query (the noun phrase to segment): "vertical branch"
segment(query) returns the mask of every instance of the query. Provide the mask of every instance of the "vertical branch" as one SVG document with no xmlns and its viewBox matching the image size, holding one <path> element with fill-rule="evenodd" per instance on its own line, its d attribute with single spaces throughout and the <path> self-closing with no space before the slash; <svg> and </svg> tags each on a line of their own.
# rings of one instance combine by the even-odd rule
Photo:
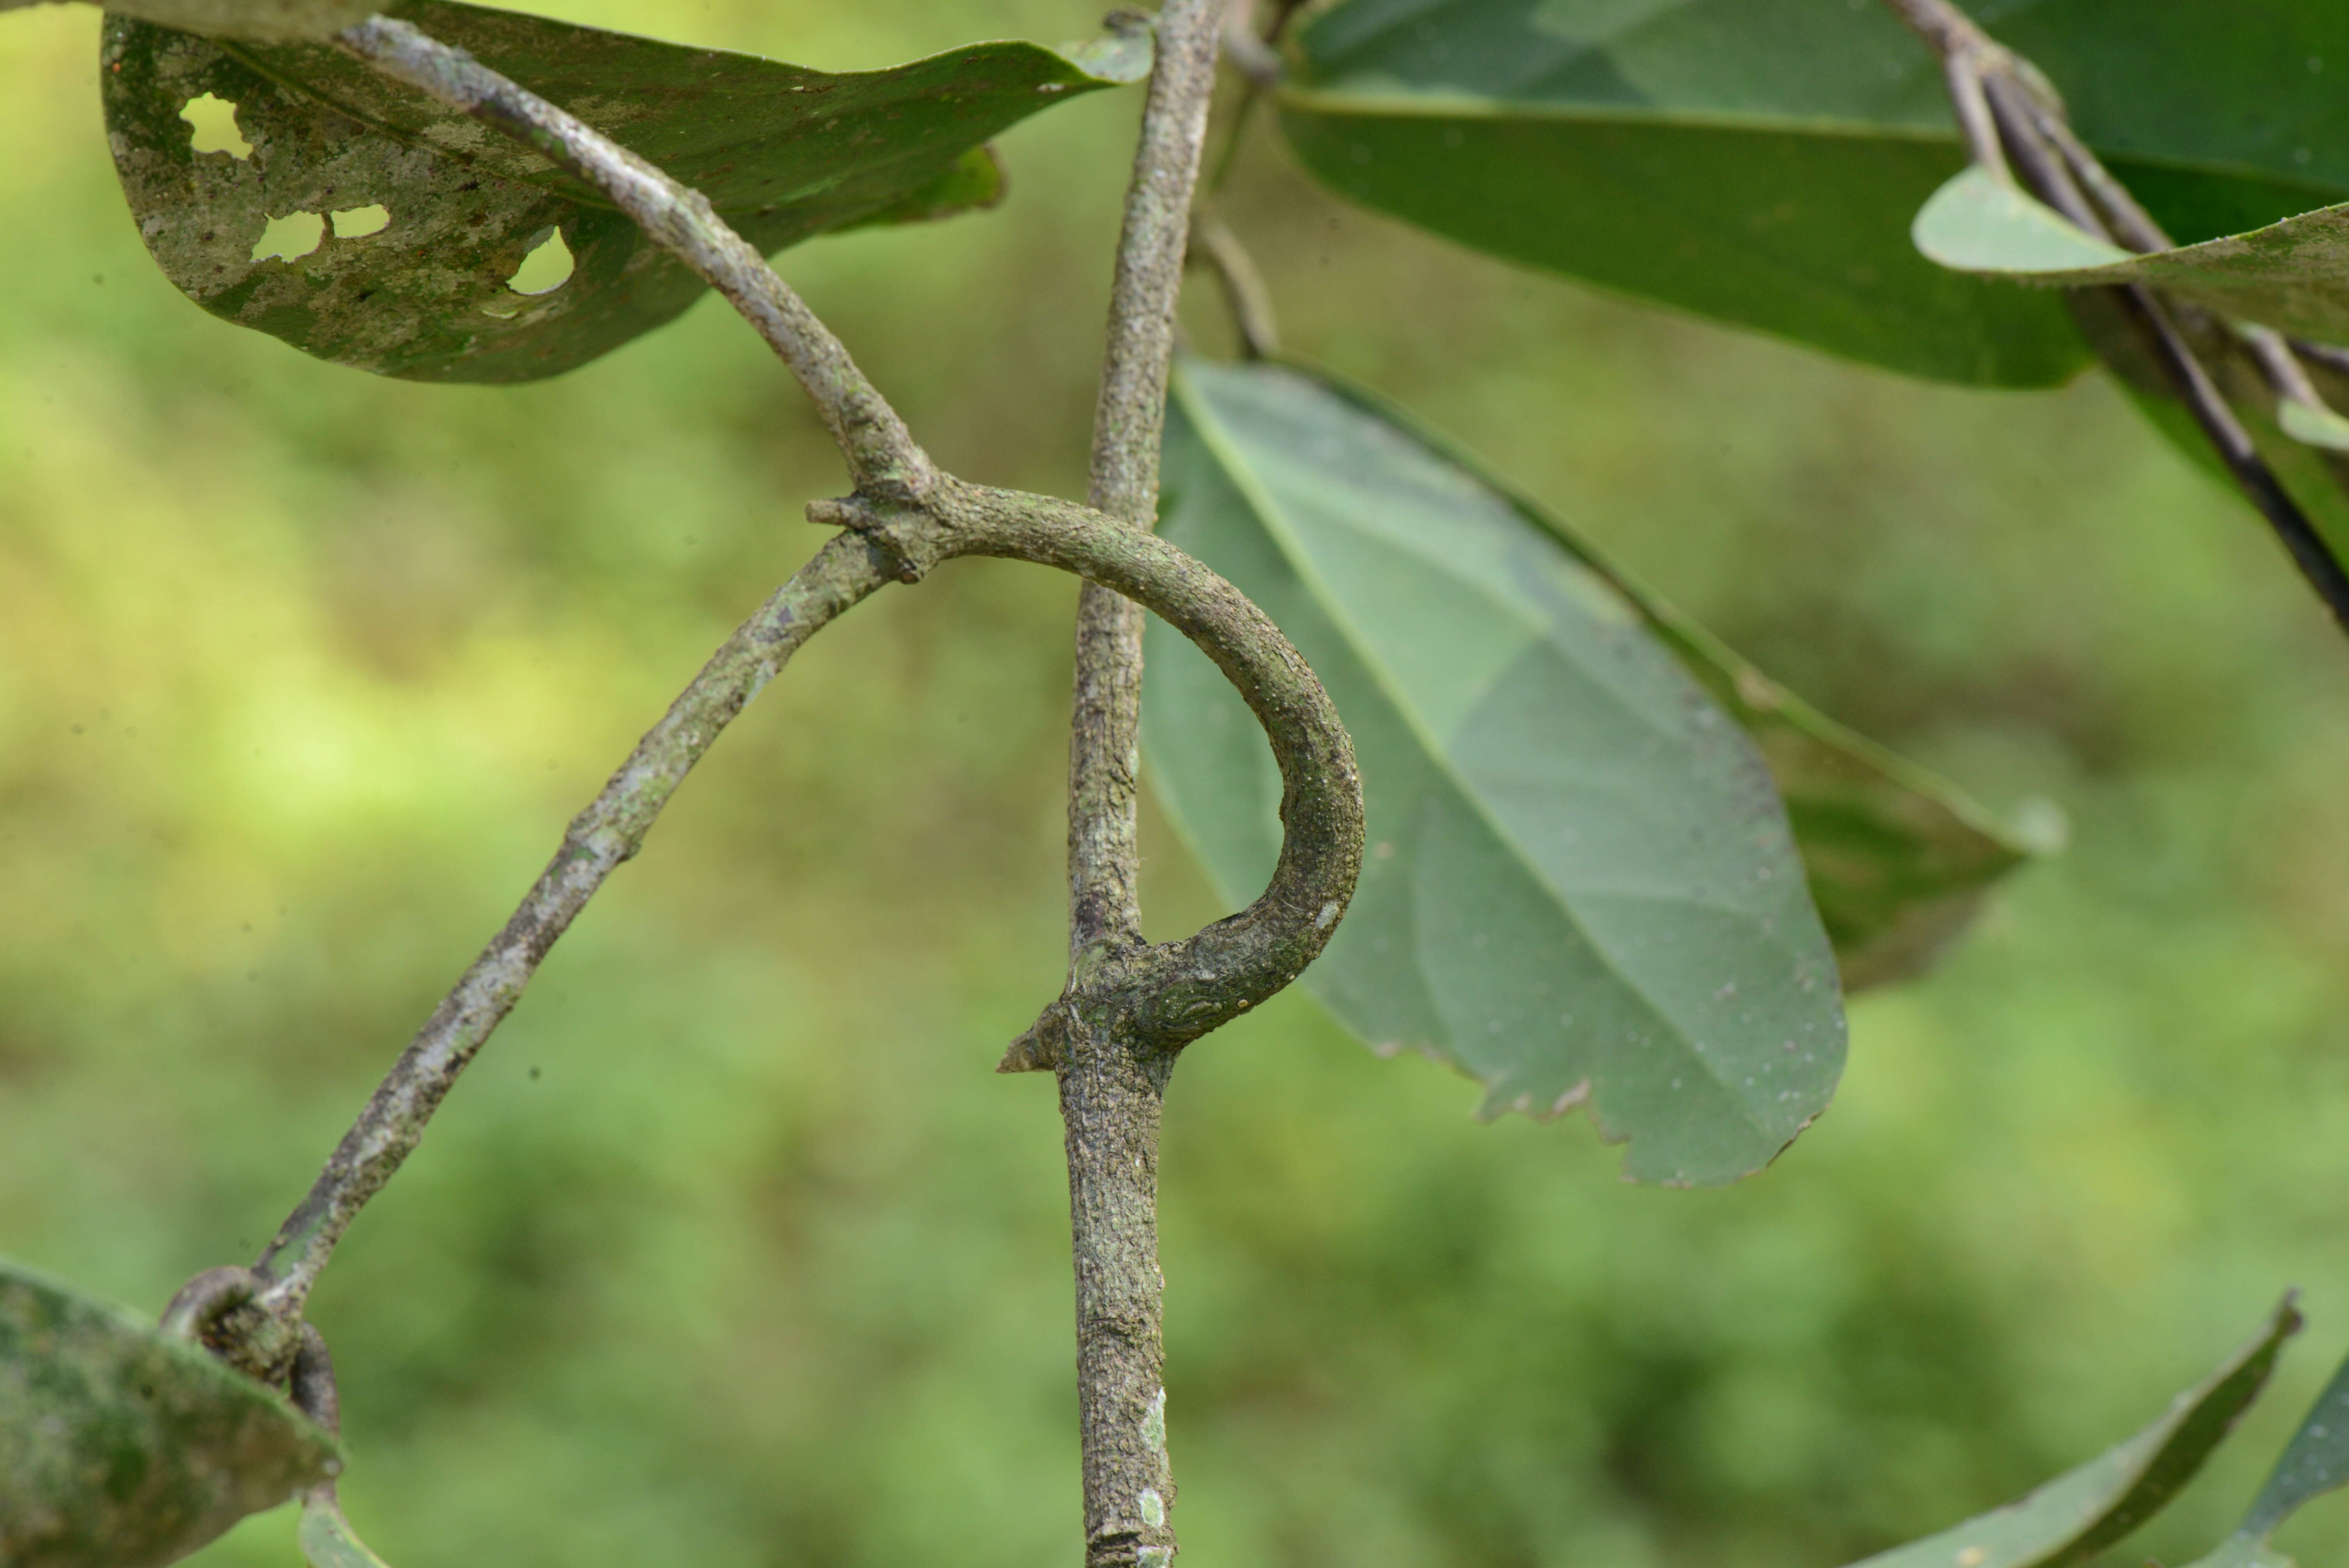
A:
<svg viewBox="0 0 2349 1568">
<path fill-rule="evenodd" d="M 1156 1245 L 1156 1150 L 1162 1092 L 1173 1057 L 1142 1041 L 1127 1012 L 1093 1014 L 1072 1009 L 1057 1064 L 1070 1165 L 1087 1568 L 1166 1568 L 1175 1553 L 1163 1383 L 1163 1283 Z M 1146 532 L 1154 525 L 1164 404 L 1193 197 L 1203 151 L 1223 20 L 1220 0 L 1167 0 L 1157 18 L 1156 55 L 1128 193 L 1114 277 L 1091 469 L 1090 501 L 1098 510 Z M 1136 827 L 1143 611 L 1131 602 L 1089 581 L 1081 592 L 1077 621 L 1069 799 L 1069 870 L 1072 992 L 1093 966 L 1141 946 Z"/>
<path fill-rule="evenodd" d="M 1103 373 L 1097 408 L 1089 497 L 1093 508 L 1147 530 L 1154 524 L 1159 450 L 1175 311 L 1187 242 L 1188 211 L 1203 149 L 1217 53 L 1219 16 L 1214 0 L 1170 0 L 1158 18 L 1156 57 L 1128 194 L 1113 284 Z M 1080 595 L 1070 784 L 1069 870 L 1072 960 L 1097 947 L 1125 948 L 1140 944 L 1135 824 L 1142 612 L 1130 602 L 1089 583 Z"/>
</svg>

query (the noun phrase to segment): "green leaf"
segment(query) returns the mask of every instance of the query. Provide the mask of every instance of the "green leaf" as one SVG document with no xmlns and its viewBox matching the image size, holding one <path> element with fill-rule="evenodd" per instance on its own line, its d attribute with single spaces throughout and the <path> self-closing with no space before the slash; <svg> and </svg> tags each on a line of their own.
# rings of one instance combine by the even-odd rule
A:
<svg viewBox="0 0 2349 1568">
<path fill-rule="evenodd" d="M 2131 253 L 2087 232 L 2025 192 L 1977 166 L 1969 168 L 1944 185 L 1920 210 L 1912 225 L 1912 238 L 1919 250 L 1937 263 L 1961 271 L 1985 272 L 2031 271 L 2096 266 L 2127 259 Z"/>
<path fill-rule="evenodd" d="M 2060 847 L 2061 822 L 2024 830 L 2002 824 L 1961 790 L 1826 717 L 1738 655 L 1698 623 L 1642 585 L 1557 514 L 1487 469 L 1468 450 L 1371 391 L 1320 369 L 1292 361 L 1291 366 L 1458 468 L 1627 598 L 1682 666 L 1754 740 L 1772 773 L 1790 820 L 1816 906 L 1833 944 L 1846 993 L 1912 976 L 1930 965 L 1970 922 L 1991 886 L 2029 857 Z"/>
<path fill-rule="evenodd" d="M 1934 59 L 1874 0 L 1344 0 L 1305 29 L 1281 123 L 1303 161 L 1340 191 L 1473 246 L 1665 304 L 1920 376 L 1990 385 L 2049 386 L 2077 371 L 2087 357 L 2054 301 L 1937 271 L 1909 243 L 1909 217 L 1964 163 Z M 2041 65 L 2066 94 L 2080 131 L 2174 234 L 2201 240 L 2349 198 L 2349 101 L 2307 59 L 2349 63 L 2349 11 L 2282 0 L 2211 6 L 2199 0 L 2038 0 L 1992 19 L 1999 36 Z"/>
<path fill-rule="evenodd" d="M 109 0 L 107 8 L 150 22 L 202 34 L 264 41 L 328 37 L 384 8 L 373 0 Z M 43 0 L 0 0 L 0 11 L 39 2 Z"/>
<path fill-rule="evenodd" d="M 2290 1568 L 2294 1560 L 2271 1549 L 2268 1543 L 2273 1533 L 2294 1511 L 2314 1498 L 2349 1482 L 2349 1362 L 2344 1363 L 2313 1405 L 2236 1532 L 2214 1552 L 2200 1560 L 2194 1568 Z"/>
<path fill-rule="evenodd" d="M 410 379 L 508 383 L 547 377 L 585 363 L 676 317 L 705 287 L 592 188 L 545 160 L 323 45 L 216 42 L 116 16 L 108 23 L 101 79 L 118 173 L 149 248 L 171 281 L 208 311 L 341 364 Z M 1096 67 L 1025 42 L 975 45 L 881 72 L 838 75 L 440 0 L 409 0 L 392 11 L 520 81 L 707 194 L 721 215 L 768 254 L 829 230 L 944 215 L 999 200 L 1003 181 L 983 141 L 1039 109 L 1131 78 L 1138 64 L 1132 42 L 1088 55 Z M 509 286 L 528 255 L 560 238 L 571 273 Z"/>
<path fill-rule="evenodd" d="M 1382 1050 L 1412 1046 L 1454 1064 L 1486 1086 L 1485 1113 L 1518 1109 L 1544 1117 L 1586 1103 L 1605 1136 L 1631 1140 L 1625 1169 L 1636 1179 L 1691 1186 L 1729 1181 L 1768 1162 L 1826 1105 L 1844 1059 L 1844 1028 L 1832 953 L 1807 896 L 1783 810 L 1754 747 L 1650 633 L 1634 606 L 1478 480 L 1391 423 L 1291 367 L 1193 365 L 1181 369 L 1168 418 L 1163 532 L 1230 578 L 1280 624 L 1325 682 L 1355 738 L 1369 810 L 1369 853 L 1349 917 L 1304 981 L 1350 1027 Z M 1278 853 L 1279 785 L 1267 749 L 1220 675 L 1154 624 L 1149 655 L 1148 749 L 1160 793 L 1227 896 L 1261 880 Z"/>
<path fill-rule="evenodd" d="M 2292 398 L 2279 402 L 2277 422 L 2282 432 L 2300 443 L 2333 451 L 2349 452 L 2349 420 L 2327 406 L 2307 404 Z"/>
<path fill-rule="evenodd" d="M 2243 318 L 2323 341 L 2349 342 L 2349 202 L 2302 212 L 2254 232 L 2135 255 L 2096 241 L 2044 206 L 1978 169 L 1968 169 L 1937 191 L 1917 216 L 1913 232 L 1920 250 L 1945 266 L 1967 273 L 2043 285 L 2070 287 L 2147 284 L 2195 301 L 2226 316 Z"/>
<path fill-rule="evenodd" d="M 2178 1398 L 2160 1419 L 2131 1439 L 2015 1501 L 1945 1532 L 1869 1558 L 1855 1568 L 2067 1568 L 2115 1545 L 2156 1514 L 2190 1480 L 2265 1385 L 2283 1341 L 2298 1329 L 2301 1321 L 2287 1297 L 2262 1329 L 2198 1385 Z"/>
<path fill-rule="evenodd" d="M 252 1513 L 274 1507 L 336 1473 L 341 1463 L 335 1441 L 283 1399 L 186 1341 L 20 1265 L 0 1260 L 0 1560 L 13 1568 L 142 1568 L 176 1562 Z"/>
<path fill-rule="evenodd" d="M 387 1568 L 386 1564 L 356 1535 L 329 1489 L 318 1488 L 305 1496 L 298 1536 L 299 1543 L 310 1568 Z"/>
</svg>

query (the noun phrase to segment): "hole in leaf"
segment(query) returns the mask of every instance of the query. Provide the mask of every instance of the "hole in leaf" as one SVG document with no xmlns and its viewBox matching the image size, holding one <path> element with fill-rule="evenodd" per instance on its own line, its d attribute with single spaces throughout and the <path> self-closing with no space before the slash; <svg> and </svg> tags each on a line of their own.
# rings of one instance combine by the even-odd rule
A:
<svg viewBox="0 0 2349 1568">
<path fill-rule="evenodd" d="M 326 230 L 326 222 L 317 212 L 295 211 L 285 217 L 271 219 L 253 248 L 251 259 L 256 263 L 278 256 L 289 262 L 315 252 L 322 242 Z"/>
<path fill-rule="evenodd" d="M 386 207 L 378 203 L 349 210 L 334 211 L 331 215 L 334 235 L 340 240 L 367 236 L 381 231 L 389 224 L 389 213 Z"/>
<path fill-rule="evenodd" d="M 236 118 L 237 104 L 207 93 L 187 101 L 179 116 L 191 125 L 191 147 L 197 153 L 224 152 L 240 160 L 249 159 L 254 150 L 242 135 Z"/>
<path fill-rule="evenodd" d="M 551 228 L 533 239 L 531 249 L 508 282 L 509 288 L 518 294 L 532 295 L 548 294 L 561 287 L 572 275 L 575 263 L 559 229 Z"/>
</svg>

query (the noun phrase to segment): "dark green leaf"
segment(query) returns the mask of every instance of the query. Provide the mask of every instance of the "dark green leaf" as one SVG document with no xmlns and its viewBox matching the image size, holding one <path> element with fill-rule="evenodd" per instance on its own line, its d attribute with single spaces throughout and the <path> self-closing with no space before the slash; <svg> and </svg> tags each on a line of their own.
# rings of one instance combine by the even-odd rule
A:
<svg viewBox="0 0 2349 1568">
<path fill-rule="evenodd" d="M 178 1561 L 249 1514 L 283 1504 L 299 1490 L 331 1477 L 341 1464 L 334 1440 L 273 1393 L 185 1341 L 23 1267 L 0 1260 L 0 1561 L 14 1568 L 143 1568 Z"/>
<path fill-rule="evenodd" d="M 305 1497 L 299 1532 L 299 1544 L 311 1568 L 387 1568 L 382 1560 L 359 1540 L 329 1491 L 320 1488 Z"/>
<path fill-rule="evenodd" d="M 1345 0 L 1304 31 L 1299 80 L 1282 95 L 1284 128 L 1304 160 L 1340 191 L 1479 248 L 1660 302 L 1914 374 L 1983 384 L 2043 385 L 2063 380 L 2086 361 L 2055 300 L 1936 272 L 1909 243 L 1909 217 L 1963 163 L 1935 62 L 1876 0 Z M 2041 0 L 1980 13 L 2000 37 L 2039 63 L 2066 94 L 2080 130 L 2174 234 L 2199 241 L 2349 198 L 2349 103 L 2309 60 L 2349 64 L 2349 11 L 2285 0 L 2212 6 L 2200 0 Z"/>
<path fill-rule="evenodd" d="M 509 382 L 547 377 L 589 361 L 681 314 L 705 287 L 590 187 L 536 155 L 323 45 L 220 43 L 116 16 L 108 23 L 102 82 L 118 171 L 149 247 L 169 278 L 208 311 L 336 362 L 408 379 Z M 561 105 L 709 196 L 722 216 L 769 254 L 827 230 L 941 215 L 996 201 L 1003 187 L 984 139 L 1042 108 L 1131 78 L 1136 45 L 1088 51 L 1092 70 L 1062 53 L 1024 43 L 980 44 L 880 72 L 840 76 L 440 0 L 411 0 L 391 10 Z M 559 238 L 573 264 L 568 280 L 510 286 L 526 255 Z"/>
<path fill-rule="evenodd" d="M 2275 1530 L 2306 1502 L 2349 1481 L 2349 1363 L 2344 1363 L 2308 1413 L 2237 1531 L 2194 1568 L 2289 1568 L 2293 1560 L 2272 1550 L 2268 1543 Z"/>
<path fill-rule="evenodd" d="M 383 8 L 372 0 L 109 0 L 109 9 L 165 26 L 209 35 L 267 41 L 298 38 L 324 38 L 357 23 Z M 0 0 L 0 11 L 38 2 L 35 0 Z"/>
<path fill-rule="evenodd" d="M 1635 607 L 1483 482 L 1380 416 L 1290 367 L 1188 365 L 1168 415 L 1164 532 L 1229 577 L 1279 623 L 1328 686 L 1358 746 L 1369 811 L 1369 853 L 1351 912 L 1304 982 L 1352 1029 L 1383 1050 L 1413 1046 L 1456 1065 L 1486 1086 L 1485 1109 L 1554 1115 L 1586 1102 L 1606 1136 L 1631 1140 L 1626 1171 L 1638 1179 L 1695 1186 L 1731 1181 L 1764 1164 L 1824 1108 L 1841 1068 L 1845 1036 L 1832 953 L 1806 893 L 1785 816 L 1754 748 L 1651 634 Z M 1149 656 L 1149 752 L 1163 797 L 1226 893 L 1261 882 L 1278 851 L 1279 781 L 1254 726 L 1215 669 L 1155 626 Z"/>
<path fill-rule="evenodd" d="M 1915 242 L 1932 260 L 1964 272 L 2036 284 L 2078 287 L 2132 283 L 2150 284 L 2205 305 L 2225 316 L 2243 318 L 2327 342 L 2349 342 L 2349 203 L 2303 212 L 2255 231 L 2145 254 L 2130 254 L 2088 236 L 2035 201 L 1974 168 L 1955 177 L 1930 199 L 1915 220 Z"/>
<path fill-rule="evenodd" d="M 2178 1398 L 2159 1420 L 2127 1441 L 2017 1501 L 1945 1532 L 1872 1557 L 1855 1568 L 2066 1568 L 2109 1548 L 2140 1527 L 2185 1487 L 2263 1387 L 2284 1339 L 2297 1330 L 2301 1319 L 2286 1299 L 2261 1332 L 2196 1387 Z"/>
</svg>

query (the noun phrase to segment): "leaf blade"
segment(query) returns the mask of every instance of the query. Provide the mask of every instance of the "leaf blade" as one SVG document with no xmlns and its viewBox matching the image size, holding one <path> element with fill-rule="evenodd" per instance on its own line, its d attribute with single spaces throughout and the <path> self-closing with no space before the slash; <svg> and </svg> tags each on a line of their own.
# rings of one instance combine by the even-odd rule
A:
<svg viewBox="0 0 2349 1568">
<path fill-rule="evenodd" d="M 108 23 L 103 92 L 119 176 L 150 252 L 171 281 L 205 310 L 338 363 L 409 379 L 504 382 L 535 379 L 583 365 L 677 316 L 706 291 L 698 277 L 657 248 L 590 186 L 523 148 L 319 45 L 212 41 L 116 17 Z M 980 150 L 988 137 L 1050 104 L 1123 83 L 1133 61 L 1102 55 L 1099 75 L 1063 54 L 1030 44 L 980 44 L 883 71 L 835 75 L 440 0 L 409 0 L 395 12 L 565 107 L 709 196 L 720 213 L 767 254 L 841 227 L 939 217 L 1000 196 L 1000 175 Z M 570 279 L 544 294 L 523 295 L 507 285 L 529 249 L 559 232 L 575 262 Z M 206 96 L 233 106 L 247 154 L 196 150 L 181 111 Z M 306 212 L 323 225 L 310 247 L 286 260 L 254 253 L 270 221 Z M 385 222 L 359 237 L 341 238 L 325 219 L 370 206 L 383 209 Z"/>
<path fill-rule="evenodd" d="M 1934 60 L 1879 7 L 1822 0 L 1660 0 L 1632 7 L 1593 0 L 1343 0 L 1303 30 L 1296 84 L 1284 92 L 1283 129 L 1306 165 L 1340 192 L 1477 248 L 1635 296 L 1910 374 L 1981 385 L 2052 386 L 2085 366 L 2088 355 L 2046 299 L 1933 281 L 1908 242 L 1906 218 L 1964 163 Z M 2130 7 L 2125 26 L 2102 0 L 2044 0 L 2000 18 L 2000 37 L 2041 65 L 2068 96 L 2079 130 L 2172 232 L 2199 240 L 2349 197 L 2349 111 L 2302 62 L 2349 54 L 2349 21 L 2330 9 L 2273 0 L 2220 8 L 2168 0 Z"/>
<path fill-rule="evenodd" d="M 2325 341 L 2349 341 L 2349 202 L 2300 213 L 2258 230 L 2147 253 L 2095 256 L 2104 248 L 2084 234 L 2075 246 L 2055 239 L 2054 226 L 2071 226 L 2017 191 L 1999 196 L 1995 181 L 1971 168 L 1937 192 L 1917 217 L 1919 249 L 1956 271 L 2043 286 L 2074 288 L 2140 283 L 2172 292 L 2220 313 Z"/>
<path fill-rule="evenodd" d="M 1697 622 L 1649 589 L 1553 510 L 1484 466 L 1472 452 L 1370 389 L 1299 360 L 1288 364 L 1462 469 L 1627 599 L 1687 671 L 1758 745 L 1789 814 L 1815 903 L 1828 931 L 1847 992 L 1909 977 L 1924 970 L 1971 921 L 1990 887 L 2033 856 L 2052 849 L 2052 833 L 2027 835 L 2002 823 L 1959 789 L 1828 717 L 1738 655 Z"/>
<path fill-rule="evenodd" d="M 34 1271 L 0 1259 L 0 1559 L 17 1568 L 141 1568 L 171 1562 L 214 1538 L 245 1515 L 282 1504 L 299 1490 L 329 1479 L 341 1465 L 335 1441 L 275 1395 L 184 1341 Z"/>
<path fill-rule="evenodd" d="M 2008 1505 L 1946 1531 L 1864 1560 L 1851 1568 L 2067 1568 L 2116 1544 L 2165 1506 L 2195 1474 L 2262 1388 L 2284 1341 L 2300 1326 L 2289 1296 L 2271 1315 L 2266 1325 L 2200 1383 L 2178 1397 L 2158 1420 L 2126 1441 Z"/>
<path fill-rule="evenodd" d="M 381 1559 L 359 1539 L 340 1510 L 332 1491 L 321 1487 L 305 1495 L 297 1540 L 310 1568 L 388 1568 Z"/>
<path fill-rule="evenodd" d="M 1842 1020 L 1832 961 L 1760 761 L 1608 584 L 1518 522 L 1467 477 L 1288 367 L 1189 366 L 1183 369 L 1169 421 L 1166 533 L 1234 580 L 1287 631 L 1330 690 L 1355 738 L 1370 811 L 1371 849 L 1349 918 L 1304 981 L 1356 1033 L 1381 1047 L 1426 1049 L 1485 1084 L 1485 1110 L 1554 1115 L 1585 1102 L 1607 1136 L 1631 1140 L 1626 1169 L 1637 1179 L 1698 1186 L 1733 1180 L 1767 1163 L 1823 1107 L 1842 1062 Z M 1154 629 L 1144 743 L 1163 796 L 1226 892 L 1247 885 L 1278 851 L 1278 779 L 1216 677 Z M 1315 441 L 1336 442 L 1337 457 L 1316 466 Z M 1282 440 L 1308 459 L 1283 468 Z"/>
</svg>

